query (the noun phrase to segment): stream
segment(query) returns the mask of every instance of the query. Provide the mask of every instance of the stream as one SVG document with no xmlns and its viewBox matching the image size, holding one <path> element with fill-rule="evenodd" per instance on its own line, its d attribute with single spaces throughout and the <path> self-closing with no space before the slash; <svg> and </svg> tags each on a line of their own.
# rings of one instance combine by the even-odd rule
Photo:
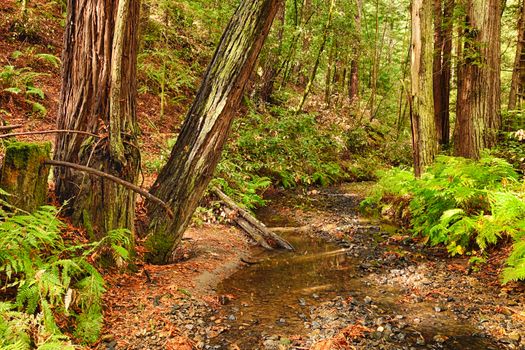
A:
<svg viewBox="0 0 525 350">
<path fill-rule="evenodd" d="M 326 193 L 319 195 L 319 205 L 325 214 L 336 215 L 336 222 L 330 223 L 331 227 L 354 227 L 352 240 L 339 239 L 330 241 L 314 230 L 283 235 L 297 249 L 293 252 L 269 252 L 254 248 L 252 259 L 256 262 L 239 270 L 218 285 L 217 290 L 224 304 L 210 322 L 222 320 L 228 327 L 210 341 L 209 349 L 306 349 L 321 341 L 335 336 L 347 326 L 359 324 L 369 330 L 362 335 L 351 338 L 344 348 L 371 349 L 506 349 L 477 328 L 476 323 L 467 316 L 459 317 L 453 313 L 453 305 L 436 306 L 436 301 L 419 300 L 415 303 L 407 302 L 406 290 L 379 278 L 389 276 L 394 268 L 385 266 L 371 272 L 367 265 L 374 265 L 374 258 L 381 254 L 379 241 L 386 235 L 381 228 L 362 221 L 357 213 L 357 199 L 353 196 Z M 270 227 L 281 226 L 300 226 L 292 218 L 284 216 L 275 209 L 284 206 L 278 199 L 257 213 L 258 218 Z M 406 273 L 418 274 L 415 266 L 407 266 Z"/>
</svg>

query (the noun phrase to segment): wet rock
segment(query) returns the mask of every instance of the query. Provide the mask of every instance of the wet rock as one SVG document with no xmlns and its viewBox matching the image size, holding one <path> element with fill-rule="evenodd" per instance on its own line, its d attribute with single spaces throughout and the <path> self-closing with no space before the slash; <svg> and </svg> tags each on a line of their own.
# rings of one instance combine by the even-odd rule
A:
<svg viewBox="0 0 525 350">
<path fill-rule="evenodd" d="M 443 344 L 448 338 L 447 336 L 441 335 L 438 334 L 433 337 L 433 339 L 436 343 Z"/>
</svg>

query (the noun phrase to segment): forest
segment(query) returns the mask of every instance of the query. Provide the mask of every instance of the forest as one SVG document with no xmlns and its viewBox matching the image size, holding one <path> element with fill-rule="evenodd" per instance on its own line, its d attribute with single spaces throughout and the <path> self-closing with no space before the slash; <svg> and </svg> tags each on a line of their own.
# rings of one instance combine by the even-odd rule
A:
<svg viewBox="0 0 525 350">
<path fill-rule="evenodd" d="M 525 0 L 1 0 L 0 15 L 0 349 L 230 349 L 301 350 L 376 349 L 525 349 Z"/>
</svg>

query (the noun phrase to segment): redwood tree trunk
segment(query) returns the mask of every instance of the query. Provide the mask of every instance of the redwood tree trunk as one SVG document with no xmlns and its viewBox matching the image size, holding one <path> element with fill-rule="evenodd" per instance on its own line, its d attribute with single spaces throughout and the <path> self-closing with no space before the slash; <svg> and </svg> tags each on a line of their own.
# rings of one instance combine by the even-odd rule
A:
<svg viewBox="0 0 525 350">
<path fill-rule="evenodd" d="M 467 0 L 465 11 L 465 25 L 463 49 L 463 60 L 459 63 L 458 80 L 457 116 L 455 134 L 455 153 L 459 156 L 477 159 L 483 149 L 492 147 L 496 144 L 498 132 L 501 126 L 500 105 L 500 42 L 501 0 Z"/>
<path fill-rule="evenodd" d="M 439 144 L 446 145 L 450 142 L 450 113 L 449 109 L 450 101 L 451 75 L 452 30 L 453 26 L 453 20 L 454 0 L 434 0 L 434 45 L 433 82 L 434 110 L 436 129 Z"/>
<path fill-rule="evenodd" d="M 101 134 L 100 140 L 77 134 L 58 134 L 56 141 L 55 159 L 89 166 L 122 178 L 129 182 L 136 182 L 140 158 L 136 140 L 136 61 L 138 40 L 139 0 L 69 0 L 67 6 L 67 23 L 64 42 L 62 87 L 58 117 L 58 129 L 80 130 Z M 120 228 L 133 229 L 135 201 L 135 194 L 105 179 L 91 177 L 71 169 L 55 168 L 56 193 L 61 201 L 68 201 L 68 207 L 75 223 L 83 224 L 91 235 L 99 237 L 109 230 Z"/>
<path fill-rule="evenodd" d="M 152 263 L 165 263 L 170 261 L 173 251 L 179 243 L 204 192 L 212 178 L 233 119 L 247 82 L 282 0 L 242 0 L 223 35 L 192 106 L 188 114 L 169 160 L 160 173 L 150 192 L 167 202 L 171 206 L 174 216 L 172 220 L 167 218 L 164 209 L 151 202 L 147 204 L 150 221 L 146 234 L 147 238 L 145 244 L 149 251 L 146 257 Z"/>
<path fill-rule="evenodd" d="M 525 3 L 521 1 L 520 17 L 518 23 L 518 36 L 516 46 L 516 51 L 509 97 L 509 101 L 508 110 L 515 110 L 519 101 L 523 100 L 525 92 Z"/>
<path fill-rule="evenodd" d="M 431 164 L 437 151 L 437 142 L 436 131 L 434 121 L 434 114 L 432 76 L 433 72 L 432 66 L 433 62 L 432 29 L 432 0 L 413 0 L 412 6 L 411 79 L 411 96 L 412 106 L 411 110 L 412 130 L 414 153 L 414 168 L 416 176 L 420 176 L 425 166 Z"/>
</svg>

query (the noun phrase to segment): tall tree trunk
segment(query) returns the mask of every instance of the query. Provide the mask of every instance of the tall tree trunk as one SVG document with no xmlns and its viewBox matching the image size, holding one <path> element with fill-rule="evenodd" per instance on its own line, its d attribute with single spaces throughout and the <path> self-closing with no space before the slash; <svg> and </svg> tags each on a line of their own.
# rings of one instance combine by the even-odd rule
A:
<svg viewBox="0 0 525 350">
<path fill-rule="evenodd" d="M 59 133 L 56 140 L 55 159 L 89 166 L 106 172 L 133 183 L 137 179 L 140 160 L 136 136 L 136 63 L 138 40 L 139 0 L 69 0 L 67 6 L 67 23 L 64 42 L 62 84 L 58 117 L 58 129 L 81 130 L 99 134 L 103 137 L 99 140 L 77 134 Z M 90 177 L 71 169 L 55 168 L 56 193 L 61 201 L 67 201 L 74 222 L 82 224 L 97 237 L 110 230 L 120 228 L 133 229 L 135 205 L 135 195 L 126 189 L 104 179 Z"/>
<path fill-rule="evenodd" d="M 509 99 L 508 110 L 516 110 L 518 100 L 523 100 L 525 92 L 525 1 L 520 1 L 520 14 L 518 22 L 518 36 L 516 46 L 516 51 L 513 70 Z"/>
<path fill-rule="evenodd" d="M 331 102 L 331 97 L 333 92 L 332 89 L 332 85 L 337 75 L 335 60 L 336 43 L 333 41 L 330 47 L 327 65 L 325 80 L 325 100 L 326 108 L 329 109 Z"/>
<path fill-rule="evenodd" d="M 236 111 L 241 99 L 245 87 L 278 9 L 282 4 L 282 0 L 242 0 L 223 35 L 192 106 L 188 113 L 182 129 L 168 161 L 160 173 L 150 192 L 167 202 L 171 206 L 174 216 L 172 220 L 167 219 L 164 209 L 149 201 L 147 205 L 150 220 L 145 244 L 149 251 L 146 257 L 152 263 L 165 263 L 170 261 L 173 251 L 179 243 L 204 192 L 211 180 Z"/>
<path fill-rule="evenodd" d="M 459 156 L 477 159 L 483 149 L 492 147 L 496 144 L 498 132 L 501 126 L 500 105 L 500 44 L 501 0 L 467 0 L 465 10 L 465 27 L 463 45 L 463 60 L 459 62 L 458 81 L 458 93 L 456 114 L 455 145 L 455 153 Z"/>
<path fill-rule="evenodd" d="M 335 0 L 331 0 L 330 5 L 327 21 L 325 24 L 323 36 L 321 44 L 318 52 L 307 84 L 305 88 L 301 99 L 296 109 L 296 113 L 301 111 L 311 91 L 317 72 L 321 59 L 323 51 L 324 52 L 326 44 L 328 40 L 330 28 L 331 26 L 333 13 L 335 5 Z"/>
<path fill-rule="evenodd" d="M 450 102 L 452 37 L 454 0 L 434 0 L 434 63 L 433 82 L 434 110 L 436 129 L 439 144 L 446 145 L 450 142 L 450 115 L 449 106 Z"/>
<path fill-rule="evenodd" d="M 412 130 L 414 153 L 414 168 L 416 176 L 420 176 L 425 167 L 432 163 L 437 151 L 437 141 L 434 120 L 434 111 L 432 87 L 432 64 L 433 60 L 432 31 L 432 0 L 413 0 L 412 5 L 412 16 L 411 69 L 411 96 L 412 106 L 411 110 Z"/>
<path fill-rule="evenodd" d="M 349 93 L 349 96 L 351 103 L 355 103 L 359 97 L 359 66 L 361 54 L 361 42 L 362 28 L 361 24 L 362 10 L 362 4 L 361 0 L 356 0 L 356 13 L 354 21 L 355 21 L 356 33 L 357 31 L 356 37 L 358 38 L 354 44 L 352 59 L 350 66 Z"/>
<path fill-rule="evenodd" d="M 279 63 L 282 59 L 283 38 L 284 34 L 285 24 L 285 12 L 286 6 L 282 5 L 280 10 L 277 16 L 279 20 L 279 26 L 277 34 L 278 47 L 276 52 L 270 52 L 265 67 L 263 74 L 261 85 L 258 93 L 260 101 L 265 102 L 265 103 L 270 102 L 271 96 L 273 92 L 276 79 L 279 72 Z"/>
</svg>

